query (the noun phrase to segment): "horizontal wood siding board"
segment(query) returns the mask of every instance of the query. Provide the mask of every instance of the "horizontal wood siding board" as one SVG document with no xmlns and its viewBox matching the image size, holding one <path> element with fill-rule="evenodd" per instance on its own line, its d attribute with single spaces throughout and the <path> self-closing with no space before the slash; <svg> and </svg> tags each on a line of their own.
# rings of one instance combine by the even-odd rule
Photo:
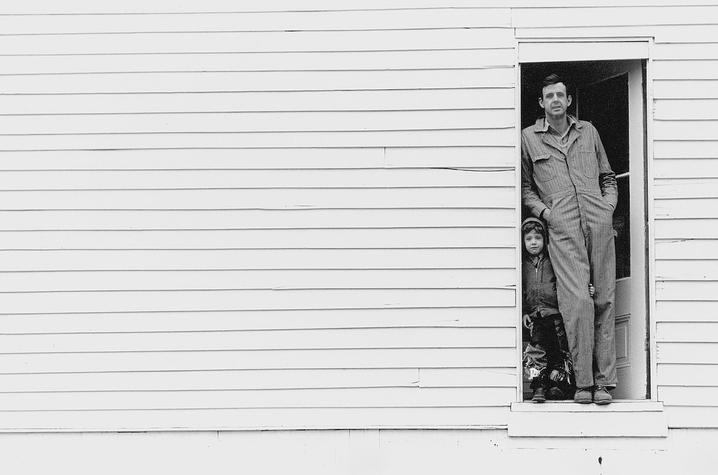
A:
<svg viewBox="0 0 718 475">
<path fill-rule="evenodd" d="M 4 56 L 0 69 L 0 74 L 15 75 L 98 73 L 112 73 L 125 74 L 155 72 L 193 72 L 256 71 L 325 71 L 450 69 L 513 67 L 515 54 L 513 47 L 489 47 L 458 49 L 375 51 L 328 51 L 253 53 L 221 53 L 123 54 L 25 55 Z M 0 23 L 6 17 L 0 17 Z"/>
<path fill-rule="evenodd" d="M 718 178 L 696 178 L 656 179 L 654 182 L 654 195 L 655 199 L 683 199 L 706 198 L 713 198 L 718 197 L 717 186 L 718 188 Z"/>
<path fill-rule="evenodd" d="M 279 52 L 320 51 L 372 51 L 479 48 L 488 46 L 492 48 L 513 46 L 514 34 L 512 28 L 456 28 L 458 29 L 365 31 L 295 31 L 255 32 L 219 32 L 141 33 L 108 35 L 98 34 L 50 35 L 5 35 L 0 38 L 0 54 L 26 55 L 31 54 L 100 54 L 119 53 L 123 54 L 192 53 Z"/>
<path fill-rule="evenodd" d="M 489 69 L 467 68 L 454 70 L 430 69 L 426 70 L 328 71 L 191 72 L 119 74 L 97 74 L 63 75 L 60 80 L 53 75 L 9 76 L 0 76 L 0 86 L 5 94 L 18 95 L 82 94 L 86 96 L 94 94 L 127 94 L 150 93 L 154 94 L 268 92 L 319 91 L 413 89 L 435 88 L 439 89 L 480 87 L 488 88 L 513 88 L 514 76 L 513 68 L 495 68 Z"/>
<path fill-rule="evenodd" d="M 707 198 L 685 199 L 655 200 L 655 212 L 657 218 L 669 219 L 674 218 L 678 219 L 683 218 L 709 218 L 713 219 L 718 218 L 718 197 L 711 196 Z"/>
<path fill-rule="evenodd" d="M 255 12 L 198 13 L 190 15 L 164 14 L 125 15 L 36 15 L 0 17 L 0 29 L 6 34 L 70 34 L 95 33 L 110 34 L 160 32 L 224 32 L 315 31 L 393 30 L 455 28 L 491 28 L 511 26 L 510 9 L 474 8 L 433 8 L 429 9 L 325 11 Z"/>
<path fill-rule="evenodd" d="M 660 281 L 656 283 L 656 298 L 660 300 L 718 300 L 718 281 Z"/>
<path fill-rule="evenodd" d="M 80 210 L 103 209 L 129 210 L 150 209 L 160 210 L 205 209 L 276 209 L 299 208 L 332 209 L 449 208 L 513 208 L 514 188 L 506 186 L 494 188 L 479 187 L 447 188 L 434 187 L 422 188 L 401 188 L 287 189 L 280 192 L 270 189 L 254 189 L 154 190 L 98 190 L 10 191 L 2 193 L 3 202 L 0 206 L 2 210 Z"/>
<path fill-rule="evenodd" d="M 594 3 L 590 8 L 579 6 L 572 7 L 568 6 L 536 8 L 512 8 L 512 25 L 517 28 L 540 27 L 560 28 L 568 26 L 573 27 L 615 27 L 645 25 L 693 25 L 718 24 L 718 6 L 699 6 L 693 5 L 656 8 L 655 6 L 623 6 L 602 7 Z M 571 1 L 565 3 L 571 6 Z"/>
<path fill-rule="evenodd" d="M 661 159 L 676 159 L 680 158 L 688 160 L 686 164 L 694 163 L 694 159 L 712 159 L 717 157 L 715 147 L 718 143 L 718 141 L 654 141 L 654 154 L 656 163 L 660 165 Z M 707 160 L 704 166 L 712 167 L 711 160 Z M 676 170 L 677 174 L 681 172 Z M 680 175 L 675 176 L 680 177 Z"/>
<path fill-rule="evenodd" d="M 718 302 L 708 300 L 696 301 L 659 301 L 656 302 L 656 321 L 674 321 L 681 322 L 704 321 L 715 321 L 715 315 L 718 314 Z"/>
<path fill-rule="evenodd" d="M 394 131 L 343 131 L 280 132 L 264 133 L 260 132 L 232 133 L 152 133 L 104 134 L 86 135 L 80 134 L 58 135 L 25 135 L 5 136 L 2 141 L 0 152 L 26 150 L 88 150 L 135 149 L 238 148 L 268 148 L 375 147 L 438 147 L 443 146 L 488 147 L 512 147 L 513 128 L 493 129 L 467 128 L 469 129 Z"/>
<path fill-rule="evenodd" d="M 113 270 L 200 270 L 223 269 L 229 270 L 272 269 L 276 270 L 293 269 L 373 269 L 490 268 L 514 268 L 515 251 L 513 242 L 505 247 L 497 248 L 455 249 L 349 249 L 296 250 L 284 249 L 220 250 L 136 250 L 114 251 L 92 250 L 60 251 L 7 251 L 0 262 L 0 271 Z"/>
<path fill-rule="evenodd" d="M 658 364 L 666 363 L 677 364 L 714 364 L 718 363 L 718 354 L 716 350 L 718 343 L 677 342 L 657 342 L 657 348 Z"/>
<path fill-rule="evenodd" d="M 144 410 L 203 409 L 216 407 L 257 409 L 264 408 L 315 408 L 338 407 L 351 408 L 382 407 L 497 407 L 508 405 L 515 392 L 515 388 L 350 388 L 334 389 L 321 389 L 252 390 L 190 391 L 150 391 L 42 393 L 0 394 L 0 414 L 8 412 L 42 410 L 49 407 L 59 410 Z"/>
<path fill-rule="evenodd" d="M 691 429 L 718 428 L 718 407 L 667 406 L 666 407 L 666 416 L 668 420 L 668 424 L 669 428 L 689 428 Z"/>
<path fill-rule="evenodd" d="M 147 333 L 139 332 L 117 333 L 55 334 L 26 335 L 0 335 L 3 354 L 86 352 L 196 351 L 273 350 L 367 348 L 507 348 L 516 347 L 515 328 L 442 328 L 430 327 L 426 328 L 319 329 L 299 330 L 192 332 L 165 332 Z"/>
<path fill-rule="evenodd" d="M 457 248 L 502 247 L 516 238 L 515 230 L 507 227 L 447 228 L 438 227 L 431 229 L 359 229 L 295 230 L 244 230 L 186 231 L 182 230 L 162 231 L 104 231 L 100 233 L 88 232 L 3 232 L 1 250 L 121 249 L 324 249 L 405 248 Z"/>
<path fill-rule="evenodd" d="M 246 409 L 227 408 L 101 411 L 30 411 L 5 413 L 0 429 L 5 432 L 102 432 L 162 430 L 167 431 L 208 430 L 214 431 L 227 430 L 347 429 L 398 428 L 414 429 L 506 427 L 509 408 L 503 405 L 499 407 L 407 407 L 373 408 L 285 408 Z"/>
<path fill-rule="evenodd" d="M 699 387 L 713 387 L 718 379 L 718 365 L 704 364 L 661 364 L 657 366 L 657 374 L 659 387 L 674 387 L 678 388 Z"/>
<path fill-rule="evenodd" d="M 655 61 L 668 60 L 683 60 L 687 61 L 700 60 L 715 60 L 718 56 L 718 41 L 711 43 L 685 44 L 664 44 L 656 45 L 653 51 L 653 57 Z"/>
<path fill-rule="evenodd" d="M 43 293 L 40 300 L 37 293 L 11 293 L 2 295 L 3 313 L 94 312 L 112 311 L 117 312 L 159 311 L 246 310 L 368 308 L 429 308 L 440 307 L 515 306 L 515 288 L 479 288 L 447 289 L 443 288 L 423 289 L 333 289 L 281 290 L 270 288 L 258 290 L 199 290 L 104 292 Z"/>
<path fill-rule="evenodd" d="M 718 342 L 718 322 L 665 322 L 661 321 L 657 323 L 657 328 L 656 341 L 667 342 L 687 343 L 691 342 L 702 343 L 711 343 Z M 710 383 L 710 380 L 705 381 Z"/>
<path fill-rule="evenodd" d="M 460 167 L 495 170 L 496 169 L 515 169 L 515 155 L 512 147 L 451 147 L 421 148 L 414 147 L 398 148 L 369 147 L 355 148 L 299 148 L 233 149 L 209 148 L 201 150 L 189 149 L 124 150 L 44 151 L 4 152 L 0 155 L 0 170 L 23 170 L 30 171 L 53 170 L 63 171 L 78 170 L 88 171 L 93 170 L 283 170 L 363 169 L 432 168 Z"/>
<path fill-rule="evenodd" d="M 237 92 L 225 91 L 201 92 L 183 92 L 181 102 L 175 94 L 158 93 L 35 94 L 0 95 L 1 115 L 13 117 L 41 115 L 66 114 L 70 119 L 73 114 L 93 114 L 97 116 L 116 114 L 132 114 L 135 118 L 142 114 L 183 114 L 240 113 L 265 114 L 271 112 L 289 112 L 378 111 L 488 109 L 513 109 L 514 95 L 512 88 L 504 87 L 483 87 L 479 84 L 463 87 L 429 88 L 400 86 L 396 88 L 386 89 L 260 91 Z"/>
<path fill-rule="evenodd" d="M 711 260 L 718 259 L 718 250 L 716 250 L 716 241 L 709 239 L 673 239 L 671 240 L 662 240 L 656 242 L 656 255 L 657 259 L 673 260 L 680 259 L 694 260 L 695 259 Z"/>
<path fill-rule="evenodd" d="M 0 375 L 3 393 L 92 392 L 148 391 L 259 390 L 375 388 L 459 388 L 464 387 L 515 388 L 516 379 L 515 368 L 503 368 L 407 369 L 355 369 L 271 370 L 144 372 L 132 372 L 119 375 L 115 373 L 14 374 Z"/>
<path fill-rule="evenodd" d="M 439 209 L 435 208 L 412 209 L 411 214 L 402 209 L 309 209 L 295 208 L 283 210 L 143 210 L 64 210 L 0 211 L 0 231 L 71 231 L 75 230 L 94 231 L 116 231 L 120 232 L 162 230 L 172 231 L 187 230 L 296 230 L 343 229 L 462 228 L 472 228 L 511 227 L 514 222 L 515 210 L 508 208 Z"/>
<path fill-rule="evenodd" d="M 379 349 L 368 349 L 234 351 L 136 352 L 61 353 L 0 355 L 0 362 L 3 368 L 2 374 L 53 373 L 62 372 L 103 372 L 215 370 L 269 369 L 326 369 L 423 368 L 474 368 L 480 365 L 487 367 L 507 367 L 515 364 L 516 348 L 407 348 Z"/>
<path fill-rule="evenodd" d="M 120 333 L 140 332 L 147 333 L 246 331 L 263 330 L 290 330 L 372 328 L 504 328 L 513 327 L 514 308 L 510 307 L 472 307 L 466 308 L 422 308 L 400 309 L 394 308 L 362 309 L 289 310 L 204 312 L 200 311 L 176 312 L 70 313 L 60 314 L 56 313 L 28 315 L 18 314 L 6 314 L 2 316 L 3 334 L 23 334 Z"/>
<path fill-rule="evenodd" d="M 657 260 L 655 266 L 656 280 L 661 281 L 718 281 L 718 263 L 714 260 L 704 260 L 700 261 L 688 260 Z M 713 234 L 718 234 L 718 231 L 713 230 Z"/>
<path fill-rule="evenodd" d="M 591 39 L 600 38 L 653 37 L 656 45 L 679 43 L 683 44 L 696 43 L 715 43 L 716 33 L 718 29 L 718 25 L 712 24 L 693 25 L 689 28 L 683 25 L 673 25 L 663 26 L 646 24 L 650 22 L 645 22 L 644 24 L 625 26 L 606 26 L 602 25 L 590 26 L 575 26 L 571 24 L 561 27 L 532 27 L 516 28 L 516 38 L 580 38 Z"/>
<path fill-rule="evenodd" d="M 487 169 L 473 169 L 453 167 L 442 168 L 428 170 L 402 169 L 386 170 L 174 170 L 152 171 L 148 170 L 126 171 L 115 170 L 99 171 L 45 171 L 23 172 L 4 171 L 0 177 L 0 190 L 72 190 L 153 189 L 250 189 L 315 188 L 319 189 L 336 188 L 390 188 L 463 187 L 510 187 L 515 182 L 513 170 Z"/>
<path fill-rule="evenodd" d="M 377 288 L 387 287 L 392 288 L 457 288 L 498 287 L 515 285 L 516 273 L 515 269 L 470 269 L 356 270 L 343 269 L 337 270 L 222 271 L 162 271 L 146 272 L 142 271 L 98 272 L 20 272 L 0 273 L 0 289 L 4 292 L 53 291 L 82 291 L 183 290 L 192 291 L 196 290 L 266 288 L 288 289 Z"/>
<path fill-rule="evenodd" d="M 663 99 L 655 101 L 654 120 L 713 120 L 718 119 L 718 100 L 714 99 Z M 676 66 L 679 70 L 682 66 L 678 64 Z M 715 56 L 718 58 L 718 51 Z"/>
<path fill-rule="evenodd" d="M 401 111 L 319 112 L 264 113 L 260 114 L 231 113 L 179 114 L 125 115 L 93 115 L 0 117 L 0 125 L 3 135 L 88 134 L 127 133 L 224 133 L 257 132 L 273 133 L 307 131 L 331 132 L 336 131 L 435 130 L 468 129 L 472 128 L 499 129 L 513 126 L 514 114 L 510 109 L 494 110 Z"/>
</svg>

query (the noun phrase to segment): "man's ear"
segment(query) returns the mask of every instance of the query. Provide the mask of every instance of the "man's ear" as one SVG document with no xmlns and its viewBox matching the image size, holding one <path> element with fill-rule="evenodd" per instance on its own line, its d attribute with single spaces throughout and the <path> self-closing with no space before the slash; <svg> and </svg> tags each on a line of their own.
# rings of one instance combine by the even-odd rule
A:
<svg viewBox="0 0 718 475">
<path fill-rule="evenodd" d="M 567 97 L 567 107 L 569 107 L 571 105 L 572 101 L 572 97 L 573 96 L 569 95 Z"/>
<path fill-rule="evenodd" d="M 540 97 L 538 102 L 540 106 L 543 109 L 544 108 L 543 99 L 544 98 Z"/>
</svg>

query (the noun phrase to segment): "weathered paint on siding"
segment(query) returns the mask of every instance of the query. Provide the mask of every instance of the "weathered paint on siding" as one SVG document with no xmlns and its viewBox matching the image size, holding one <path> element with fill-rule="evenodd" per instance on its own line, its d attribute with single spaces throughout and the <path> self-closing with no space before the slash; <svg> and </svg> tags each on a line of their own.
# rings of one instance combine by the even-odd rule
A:
<svg viewBox="0 0 718 475">
<path fill-rule="evenodd" d="M 0 430 L 86 430 L 422 427 L 503 427 L 516 392 L 516 204 L 515 39 L 530 37 L 654 36 L 652 65 L 654 182 L 656 301 L 657 385 L 672 427 L 718 427 L 716 298 L 717 185 L 718 7 L 704 0 L 679 8 L 661 1 L 606 2 L 598 9 L 589 1 L 572 1 L 570 14 L 555 15 L 556 0 L 480 6 L 474 0 L 264 2 L 253 4 L 216 0 L 203 2 L 131 1 L 115 4 L 80 1 L 7 3 L 0 7 L 0 197 L 0 286 L 2 307 L 0 345 Z"/>
</svg>

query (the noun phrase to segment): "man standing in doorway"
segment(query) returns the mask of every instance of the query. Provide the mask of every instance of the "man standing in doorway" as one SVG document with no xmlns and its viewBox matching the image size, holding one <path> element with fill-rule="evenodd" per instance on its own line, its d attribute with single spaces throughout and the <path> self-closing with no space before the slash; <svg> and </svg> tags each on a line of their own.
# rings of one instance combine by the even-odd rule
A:
<svg viewBox="0 0 718 475">
<path fill-rule="evenodd" d="M 612 216 L 617 203 L 617 188 L 615 174 L 611 168 L 597 130 L 588 122 L 580 121 L 566 113 L 573 99 L 568 93 L 566 83 L 555 73 L 544 78 L 539 104 L 546 113 L 535 124 L 522 130 L 522 196 L 524 205 L 536 216 L 547 221 L 549 233 L 548 250 L 556 273 L 559 309 L 563 316 L 570 350 L 573 360 L 577 389 L 574 400 L 579 403 L 609 404 L 612 399 L 609 391 L 617 385 L 615 345 L 615 252 Z M 595 286 L 594 298 L 589 295 L 589 283 Z"/>
</svg>

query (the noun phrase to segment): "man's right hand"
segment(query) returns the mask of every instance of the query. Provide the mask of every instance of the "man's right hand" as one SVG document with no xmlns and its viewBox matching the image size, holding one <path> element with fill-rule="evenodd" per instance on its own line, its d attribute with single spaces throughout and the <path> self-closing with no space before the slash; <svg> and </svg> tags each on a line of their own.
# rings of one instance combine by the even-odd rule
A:
<svg viewBox="0 0 718 475">
<path fill-rule="evenodd" d="M 548 208 L 547 208 L 543 211 L 542 215 L 544 220 L 548 223 L 551 210 Z"/>
</svg>

